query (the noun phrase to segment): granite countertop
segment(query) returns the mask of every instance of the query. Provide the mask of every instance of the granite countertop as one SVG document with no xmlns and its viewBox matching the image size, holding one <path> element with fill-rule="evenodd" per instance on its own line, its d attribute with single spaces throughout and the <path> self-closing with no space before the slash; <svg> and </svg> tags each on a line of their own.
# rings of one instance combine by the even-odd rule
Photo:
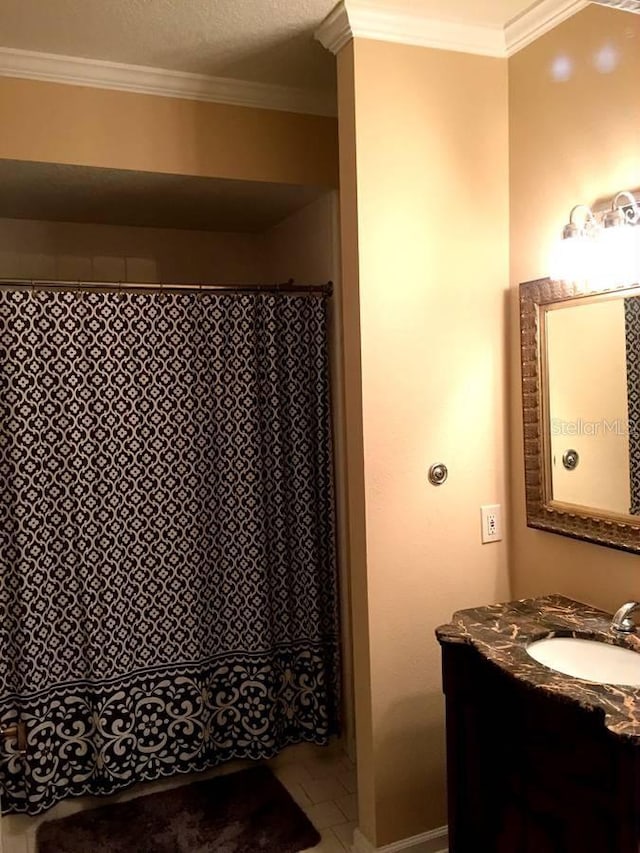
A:
<svg viewBox="0 0 640 853">
<path fill-rule="evenodd" d="M 453 643 L 471 645 L 486 658 L 517 679 L 534 687 L 579 703 L 583 708 L 601 710 L 604 715 L 604 724 L 613 734 L 640 739 L 640 688 L 594 683 L 559 673 L 537 662 L 527 654 L 526 648 L 531 642 L 550 636 L 565 636 L 599 640 L 640 652 L 640 636 L 635 634 L 621 638 L 610 633 L 612 615 L 559 595 L 551 595 L 543 597 L 458 611 L 454 615 L 451 622 L 438 628 L 435 633 L 441 644 Z"/>
</svg>

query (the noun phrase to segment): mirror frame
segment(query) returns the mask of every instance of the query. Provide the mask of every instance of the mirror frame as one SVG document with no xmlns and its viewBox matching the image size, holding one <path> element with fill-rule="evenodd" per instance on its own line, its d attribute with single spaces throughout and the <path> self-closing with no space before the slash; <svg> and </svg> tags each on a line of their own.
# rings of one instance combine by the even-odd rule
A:
<svg viewBox="0 0 640 853">
<path fill-rule="evenodd" d="M 524 441 L 525 494 L 527 521 L 529 527 L 635 553 L 640 553 L 640 516 L 636 524 L 631 520 L 631 516 L 555 501 L 552 494 L 552 478 L 550 449 L 551 441 L 548 405 L 548 375 L 544 318 L 547 306 L 573 299 L 606 295 L 638 293 L 638 285 L 626 287 L 594 288 L 587 284 L 552 281 L 548 278 L 520 284 L 521 374 Z"/>
</svg>

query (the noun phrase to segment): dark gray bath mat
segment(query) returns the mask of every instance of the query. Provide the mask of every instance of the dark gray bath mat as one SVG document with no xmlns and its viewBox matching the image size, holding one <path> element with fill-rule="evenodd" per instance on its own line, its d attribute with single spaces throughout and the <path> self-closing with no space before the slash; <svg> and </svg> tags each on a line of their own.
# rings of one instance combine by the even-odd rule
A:
<svg viewBox="0 0 640 853">
<path fill-rule="evenodd" d="M 267 768 L 257 768 L 228 775 L 80 813 L 58 820 L 42 823 L 37 832 L 38 853 L 296 853 L 319 844 L 320 836 L 286 790 Z"/>
</svg>

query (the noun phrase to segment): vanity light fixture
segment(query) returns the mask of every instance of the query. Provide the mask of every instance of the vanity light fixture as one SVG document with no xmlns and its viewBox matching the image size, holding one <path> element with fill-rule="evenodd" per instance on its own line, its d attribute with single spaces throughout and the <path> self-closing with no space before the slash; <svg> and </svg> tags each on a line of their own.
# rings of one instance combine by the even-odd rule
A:
<svg viewBox="0 0 640 853">
<path fill-rule="evenodd" d="M 590 273 L 594 266 L 596 246 L 595 235 L 599 227 L 596 219 L 590 208 L 585 205 L 577 205 L 571 211 L 568 224 L 564 227 L 562 237 L 554 247 L 550 262 L 550 278 L 559 281 L 583 281 Z"/>
<path fill-rule="evenodd" d="M 640 211 L 634 195 L 624 190 L 615 197 L 609 210 L 603 214 L 602 226 L 597 235 L 598 243 L 597 260 L 600 265 L 600 283 L 616 286 L 624 286 L 638 283 L 640 278 Z"/>
<path fill-rule="evenodd" d="M 610 205 L 595 212 L 585 205 L 578 205 L 571 211 L 569 223 L 564 227 L 562 238 L 554 248 L 550 261 L 550 278 L 556 281 L 589 283 L 602 287 L 620 287 L 640 283 L 640 205 L 634 194 L 628 191 L 622 191 L 615 196 Z"/>
<path fill-rule="evenodd" d="M 640 14 L 640 0 L 592 0 L 598 5 L 606 6 L 633 13 Z"/>
</svg>

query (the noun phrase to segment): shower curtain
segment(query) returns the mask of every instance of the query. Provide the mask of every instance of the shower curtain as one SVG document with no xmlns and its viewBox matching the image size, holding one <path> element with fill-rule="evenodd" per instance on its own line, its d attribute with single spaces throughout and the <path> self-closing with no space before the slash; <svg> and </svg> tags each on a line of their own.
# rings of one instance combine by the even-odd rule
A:
<svg viewBox="0 0 640 853">
<path fill-rule="evenodd" d="M 37 814 L 67 796 L 111 793 L 138 781 L 203 769 L 231 758 L 267 758 L 288 744 L 305 741 L 323 744 L 338 729 L 339 643 L 325 297 L 269 294 L 1 291 L 0 296 L 0 502 L 0 727 L 23 724 L 28 746 L 22 755 L 16 737 L 1 744 L 0 780 L 3 811 Z"/>
<path fill-rule="evenodd" d="M 631 515 L 640 515 L 640 297 L 631 297 L 624 300 L 625 316 L 628 415 L 629 431 L 630 485 L 631 503 L 629 511 Z"/>
</svg>

